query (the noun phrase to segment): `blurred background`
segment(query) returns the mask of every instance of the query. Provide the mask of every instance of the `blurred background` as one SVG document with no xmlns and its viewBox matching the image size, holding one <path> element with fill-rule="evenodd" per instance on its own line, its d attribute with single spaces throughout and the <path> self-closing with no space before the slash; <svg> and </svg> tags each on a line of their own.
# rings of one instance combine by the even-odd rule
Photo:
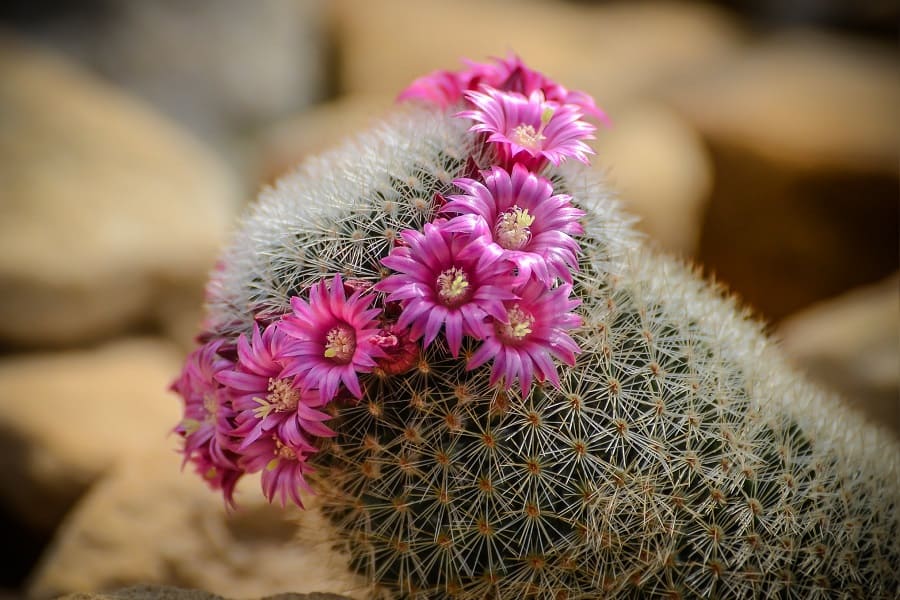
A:
<svg viewBox="0 0 900 600">
<path fill-rule="evenodd" d="M 585 90 L 608 112 L 614 125 L 598 132 L 596 164 L 656 247 L 697 263 L 740 295 L 782 344 L 793 364 L 895 432 L 900 432 L 900 296 L 898 292 L 898 184 L 900 180 L 900 74 L 897 47 L 898 3 L 888 0 L 728 0 L 690 3 L 539 0 L 337 0 L 5 0 L 0 3 L 0 529 L 3 533 L 0 598 L 49 597 L 72 591 L 108 589 L 139 582 L 181 585 L 243 598 L 284 591 L 329 591 L 308 548 L 284 543 L 294 535 L 281 510 L 264 505 L 252 483 L 239 497 L 245 509 L 229 516 L 196 476 L 180 473 L 170 430 L 180 417 L 179 401 L 165 389 L 177 373 L 201 315 L 202 285 L 236 216 L 258 189 L 304 159 L 359 131 L 390 110 L 395 94 L 414 78 L 438 68 L 458 69 L 462 56 L 480 60 L 516 51 L 529 64 L 570 88 Z"/>
</svg>

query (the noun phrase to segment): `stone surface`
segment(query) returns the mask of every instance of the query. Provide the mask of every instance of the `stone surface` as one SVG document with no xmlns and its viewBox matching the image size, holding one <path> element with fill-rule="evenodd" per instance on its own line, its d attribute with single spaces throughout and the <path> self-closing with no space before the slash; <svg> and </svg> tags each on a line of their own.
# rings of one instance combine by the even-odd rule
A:
<svg viewBox="0 0 900 600">
<path fill-rule="evenodd" d="M 109 589 L 140 583 L 201 589 L 227 597 L 253 598 L 282 593 L 336 593 L 362 599 L 365 595 L 365 583 L 347 570 L 346 559 L 333 549 L 327 524 L 311 498 L 306 511 L 283 509 L 265 503 L 256 477 L 239 482 L 237 497 L 239 509 L 227 514 L 220 494 L 210 491 L 195 473 L 179 471 L 180 457 L 171 451 L 175 441 L 141 457 L 121 464 L 95 485 L 68 517 L 33 575 L 27 592 L 34 598 L 47 598 L 69 593 Z"/>
<path fill-rule="evenodd" d="M 745 55 L 704 78 L 689 81 L 670 92 L 671 102 L 701 132 L 713 156 L 715 181 L 700 243 L 700 260 L 769 318 L 777 319 L 815 301 L 888 275 L 898 268 L 897 188 L 900 183 L 897 149 L 900 127 L 896 112 L 900 102 L 900 64 L 894 49 L 807 32 L 790 32 L 768 38 Z"/>
<path fill-rule="evenodd" d="M 69 9 L 57 2 L 42 2 L 18 28 L 44 43 L 55 47 L 107 78 L 144 98 L 200 134 L 232 133 L 306 106 L 323 95 L 326 71 L 322 0 L 223 0 L 186 3 L 179 0 L 157 0 L 153 2 L 134 2 L 126 0 L 94 0 Z M 5 0 L 13 4 L 35 4 L 30 0 Z"/>
<path fill-rule="evenodd" d="M 156 585 L 138 585 L 108 592 L 100 592 L 74 593 L 61 596 L 59 600 L 227 600 L 221 596 L 204 591 Z M 314 593 L 306 594 L 286 593 L 263 597 L 259 600 L 352 600 L 348 597 L 332 594 Z"/>
<path fill-rule="evenodd" d="M 95 350 L 9 356 L 0 359 L 0 470 L 3 480 L 0 490 L 0 501 L 36 529 L 49 532 L 90 485 L 117 461 L 152 447 L 167 444 L 167 435 L 181 417 L 177 398 L 166 389 L 180 368 L 179 354 L 170 344 L 148 339 L 134 339 L 110 344 Z"/>
<path fill-rule="evenodd" d="M 152 585 L 136 585 L 112 591 L 86 592 L 78 592 L 60 596 L 58 600 L 183 600 L 225 600 L 222 596 L 199 590 L 187 589 L 168 586 Z"/>
<path fill-rule="evenodd" d="M 0 230 L 0 345 L 36 347 L 71 344 L 99 339 L 153 318 L 153 307 L 160 296 L 170 294 L 172 289 L 198 289 L 202 284 L 235 213 L 240 193 L 230 172 L 203 147 L 142 104 L 51 55 L 27 47 L 6 37 L 0 40 Z"/>
<path fill-rule="evenodd" d="M 741 35 L 727 15 L 707 5 L 658 2 L 630 2 L 599 5 L 561 2 L 460 0 L 453 2 L 423 0 L 412 11 L 404 0 L 341 0 L 330 4 L 340 55 L 337 74 L 340 91 L 357 93 L 378 92 L 395 95 L 415 78 L 439 68 L 459 69 L 462 56 L 481 61 L 514 50 L 531 66 L 545 72 L 567 87 L 592 93 L 600 106 L 611 109 L 673 77 L 679 77 L 718 61 L 734 52 L 741 44 Z"/>
<path fill-rule="evenodd" d="M 640 217 L 637 228 L 647 233 L 652 243 L 669 252 L 686 257 L 693 256 L 699 239 L 700 229 L 712 181 L 711 162 L 702 140 L 685 121 L 666 107 L 651 103 L 642 103 L 612 114 L 614 126 L 599 131 L 593 145 L 598 153 L 592 163 L 606 173 L 607 182 L 621 200 L 626 210 Z"/>
<path fill-rule="evenodd" d="M 788 356 L 813 379 L 839 392 L 853 404 L 868 414 L 872 420 L 892 429 L 900 436 L 900 312 L 900 275 L 895 275 L 875 285 L 859 288 L 835 298 L 817 304 L 786 319 L 779 328 L 778 333 Z"/>
</svg>

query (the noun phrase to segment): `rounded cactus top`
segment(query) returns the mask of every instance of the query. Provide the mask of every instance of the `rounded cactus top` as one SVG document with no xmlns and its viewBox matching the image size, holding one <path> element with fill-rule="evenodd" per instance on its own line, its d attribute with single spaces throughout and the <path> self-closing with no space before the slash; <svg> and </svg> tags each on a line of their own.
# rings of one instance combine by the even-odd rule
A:
<svg viewBox="0 0 900 600">
<path fill-rule="evenodd" d="M 852 597 L 868 590 L 889 598 L 900 586 L 894 566 L 900 561 L 900 450 L 897 443 L 797 376 L 735 304 L 683 266 L 648 250 L 587 167 L 592 152 L 588 143 L 605 116 L 585 93 L 568 90 L 513 57 L 425 75 L 399 95 L 405 103 L 391 119 L 281 179 L 247 212 L 207 287 L 207 318 L 174 388 L 184 400 L 184 418 L 178 426 L 185 461 L 231 504 L 236 483 L 245 473 L 258 473 L 267 499 L 300 505 L 315 493 L 355 566 L 373 585 L 405 598 L 547 598 L 573 600 L 606 597 Z"/>
<path fill-rule="evenodd" d="M 571 159 L 588 164 L 595 127 L 588 119 L 606 120 L 589 95 L 570 91 L 512 57 L 487 63 L 469 62 L 462 72 L 440 71 L 414 81 L 399 97 L 418 105 L 350 146 L 311 164 L 264 193 L 219 265 L 208 288 L 209 313 L 198 350 L 190 356 L 175 389 L 185 398 L 184 456 L 230 502 L 235 480 L 243 473 L 262 470 L 266 496 L 300 504 L 299 490 L 306 489 L 307 460 L 333 432 L 325 424 L 329 402 L 359 402 L 372 378 L 401 374 L 415 367 L 419 355 L 438 343 L 470 370 L 489 364 L 491 385 L 504 390 L 516 387 L 524 399 L 535 385 L 559 385 L 559 368 L 572 365 L 582 349 L 570 334 L 583 324 L 572 276 L 578 271 L 585 214 L 559 186 L 560 166 Z"/>
</svg>

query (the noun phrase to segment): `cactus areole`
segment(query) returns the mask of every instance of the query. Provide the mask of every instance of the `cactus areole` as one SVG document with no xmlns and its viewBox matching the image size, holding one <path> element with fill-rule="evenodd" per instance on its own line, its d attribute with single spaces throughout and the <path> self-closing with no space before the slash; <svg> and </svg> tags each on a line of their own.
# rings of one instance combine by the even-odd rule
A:
<svg viewBox="0 0 900 600">
<path fill-rule="evenodd" d="M 402 105 L 390 120 L 280 180 L 247 213 L 208 284 L 206 320 L 198 344 L 173 387 L 184 400 L 184 418 L 177 427 L 185 461 L 232 505 L 235 483 L 246 473 L 259 472 L 267 499 L 300 505 L 313 496 L 335 527 L 335 542 L 370 582 L 369 597 L 489 599 L 706 598 L 895 598 L 900 590 L 900 452 L 898 442 L 795 374 L 735 303 L 680 264 L 648 249 L 588 167 L 595 122 L 606 118 L 587 94 L 568 90 L 513 57 L 420 78 L 401 94 Z"/>
</svg>

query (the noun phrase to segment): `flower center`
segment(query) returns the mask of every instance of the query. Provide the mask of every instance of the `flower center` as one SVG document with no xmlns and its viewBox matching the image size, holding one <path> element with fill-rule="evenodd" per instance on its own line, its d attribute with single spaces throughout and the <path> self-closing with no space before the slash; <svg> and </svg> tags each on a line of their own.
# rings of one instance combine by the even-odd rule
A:
<svg viewBox="0 0 900 600">
<path fill-rule="evenodd" d="M 270 471 L 278 467 L 280 460 L 297 460 L 297 455 L 295 451 L 273 436 L 275 443 L 274 456 L 267 464 L 266 469 Z"/>
<path fill-rule="evenodd" d="M 498 324 L 498 331 L 499 335 L 508 341 L 515 342 L 521 341 L 532 333 L 535 320 L 533 316 L 523 310 L 522 310 L 518 304 L 507 310 L 508 319 L 508 323 L 502 324 Z"/>
<path fill-rule="evenodd" d="M 278 457 L 282 459 L 289 460 L 296 460 L 297 456 L 295 451 L 281 442 L 276 439 L 276 448 L 275 452 Z"/>
<path fill-rule="evenodd" d="M 334 327 L 327 333 L 324 353 L 324 357 L 332 359 L 336 362 L 342 364 L 346 364 L 350 362 L 354 354 L 356 347 L 356 343 L 355 334 L 353 330 L 345 325 L 339 325 Z"/>
<path fill-rule="evenodd" d="M 449 307 L 455 307 L 464 302 L 468 297 L 471 291 L 469 282 L 466 273 L 461 269 L 457 267 L 452 267 L 441 272 L 437 279 L 438 295 L 444 304 Z"/>
<path fill-rule="evenodd" d="M 535 129 L 531 124 L 520 124 L 514 128 L 511 137 L 518 145 L 531 150 L 536 150 L 540 149 L 542 141 L 547 138 L 539 131 Z"/>
<path fill-rule="evenodd" d="M 533 125 L 527 124 L 520 124 L 514 128 L 511 134 L 512 140 L 522 147 L 532 150 L 539 150 L 541 147 L 541 142 L 546 139 L 542 132 L 553 116 L 555 110 L 552 106 L 547 106 L 542 110 L 540 122 L 540 127 L 536 130 Z"/>
<path fill-rule="evenodd" d="M 495 239 L 500 246 L 506 249 L 513 250 L 518 250 L 525 246 L 531 238 L 530 226 L 533 224 L 535 217 L 528 212 L 528 209 L 523 209 L 514 205 L 511 209 L 500 215 L 495 228 Z"/>
<path fill-rule="evenodd" d="M 269 393 L 266 398 L 267 402 L 278 412 L 294 411 L 298 405 L 300 397 L 300 392 L 292 386 L 290 381 L 286 379 L 280 379 L 270 378 L 267 389 Z"/>
</svg>

